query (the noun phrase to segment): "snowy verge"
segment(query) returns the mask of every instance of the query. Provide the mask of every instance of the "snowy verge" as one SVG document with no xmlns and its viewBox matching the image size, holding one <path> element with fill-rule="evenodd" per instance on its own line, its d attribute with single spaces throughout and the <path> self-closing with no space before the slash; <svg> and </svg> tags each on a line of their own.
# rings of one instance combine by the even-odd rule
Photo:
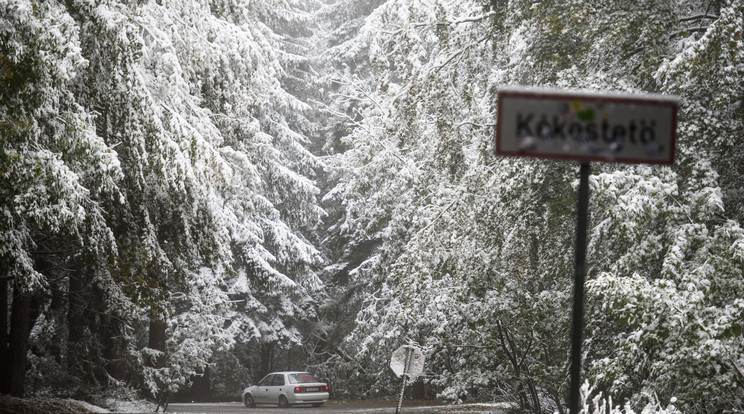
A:
<svg viewBox="0 0 744 414">
<path fill-rule="evenodd" d="M 98 413 L 152 413 L 155 409 L 155 405 L 144 401 L 124 401 L 112 399 L 105 400 L 105 405 L 110 408 L 105 408 L 83 401 L 71 399 L 42 397 L 26 398 L 21 398 L 4 395 L 0 395 L 0 412 L 35 414 L 46 414 L 50 413 L 61 414 Z"/>
</svg>

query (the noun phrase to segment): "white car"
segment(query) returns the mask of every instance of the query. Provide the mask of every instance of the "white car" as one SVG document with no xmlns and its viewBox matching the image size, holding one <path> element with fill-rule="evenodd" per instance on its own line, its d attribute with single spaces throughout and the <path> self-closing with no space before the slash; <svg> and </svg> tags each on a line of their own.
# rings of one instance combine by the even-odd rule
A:
<svg viewBox="0 0 744 414">
<path fill-rule="evenodd" d="M 298 404 L 310 404 L 316 407 L 321 405 L 328 401 L 329 395 L 329 390 L 326 383 L 316 381 L 310 373 L 298 371 L 271 372 L 257 384 L 243 390 L 243 401 L 246 407 L 253 408 L 258 404 L 266 404 L 277 405 L 281 407 L 287 407 Z"/>
</svg>

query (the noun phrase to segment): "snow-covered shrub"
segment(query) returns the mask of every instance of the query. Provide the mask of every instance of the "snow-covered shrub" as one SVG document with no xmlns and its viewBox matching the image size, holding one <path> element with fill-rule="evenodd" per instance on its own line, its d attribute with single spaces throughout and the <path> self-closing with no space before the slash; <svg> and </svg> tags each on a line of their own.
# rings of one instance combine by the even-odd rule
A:
<svg viewBox="0 0 744 414">
<path fill-rule="evenodd" d="M 655 394 L 650 395 L 649 402 L 638 411 L 634 410 L 628 402 L 623 406 L 613 405 L 613 398 L 609 395 L 605 395 L 600 391 L 595 391 L 597 390 L 586 381 L 581 388 L 581 397 L 580 408 L 583 414 L 681 414 L 682 412 L 677 409 L 673 404 L 676 400 L 672 399 L 668 406 L 662 406 Z"/>
</svg>

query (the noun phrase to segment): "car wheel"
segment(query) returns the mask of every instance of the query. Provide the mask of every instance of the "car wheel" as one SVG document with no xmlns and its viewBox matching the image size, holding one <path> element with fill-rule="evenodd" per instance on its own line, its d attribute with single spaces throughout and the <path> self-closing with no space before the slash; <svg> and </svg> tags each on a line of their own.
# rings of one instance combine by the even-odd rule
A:
<svg viewBox="0 0 744 414">
<path fill-rule="evenodd" d="M 289 404 L 287 398 L 283 395 L 282 394 L 279 398 L 279 407 L 284 408 L 288 408 L 289 406 Z"/>
<path fill-rule="evenodd" d="M 255 408 L 256 406 L 255 402 L 250 394 L 246 394 L 244 397 L 244 403 L 247 408 Z"/>
</svg>

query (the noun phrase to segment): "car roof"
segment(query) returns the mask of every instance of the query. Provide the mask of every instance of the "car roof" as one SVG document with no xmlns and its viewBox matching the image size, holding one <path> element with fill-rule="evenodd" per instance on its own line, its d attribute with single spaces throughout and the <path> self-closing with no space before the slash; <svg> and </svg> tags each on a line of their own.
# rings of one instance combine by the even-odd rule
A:
<svg viewBox="0 0 744 414">
<path fill-rule="evenodd" d="M 267 375 L 276 374 L 301 374 L 310 373 L 307 371 L 274 371 L 276 372 L 272 372 L 269 374 Z"/>
</svg>

